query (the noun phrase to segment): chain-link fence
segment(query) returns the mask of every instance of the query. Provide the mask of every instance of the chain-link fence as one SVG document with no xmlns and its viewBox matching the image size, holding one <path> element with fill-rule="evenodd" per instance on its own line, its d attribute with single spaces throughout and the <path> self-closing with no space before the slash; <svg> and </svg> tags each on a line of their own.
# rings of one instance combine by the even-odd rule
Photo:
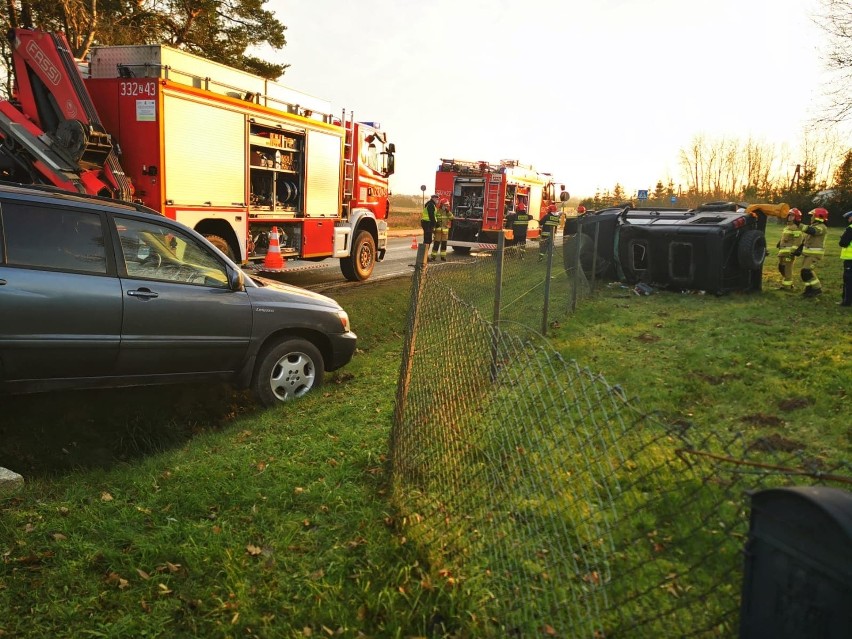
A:
<svg viewBox="0 0 852 639">
<path fill-rule="evenodd" d="M 434 580 L 454 591 L 459 614 L 436 620 L 436 636 L 662 637 L 728 637 L 736 635 L 742 575 L 742 549 L 748 529 L 748 491 L 790 483 L 849 482 L 849 467 L 829 468 L 782 450 L 771 440 L 757 443 L 696 434 L 688 426 L 667 424 L 641 411 L 613 384 L 557 354 L 541 335 L 540 326 L 555 321 L 594 286 L 580 269 L 571 269 L 571 246 L 553 251 L 564 259 L 557 269 L 546 254 L 540 263 L 534 245 L 522 256 L 517 248 L 436 264 L 424 264 L 423 246 L 418 254 L 391 441 L 393 496 L 406 536 L 421 548 Z"/>
<path fill-rule="evenodd" d="M 551 323 L 558 322 L 576 307 L 579 301 L 593 292 L 596 281 L 590 262 L 584 264 L 575 248 L 576 237 L 558 235 L 551 241 L 529 241 L 523 245 L 506 244 L 501 235 L 497 245 L 485 245 L 489 250 L 472 250 L 470 246 L 457 247 L 453 259 L 446 263 L 431 264 L 430 267 L 439 267 L 441 280 L 446 288 L 463 293 L 464 299 L 478 310 L 482 316 L 495 324 L 507 327 L 514 324 L 538 331 L 545 336 Z M 592 254 L 594 242 L 589 236 L 580 236 L 585 253 Z"/>
</svg>

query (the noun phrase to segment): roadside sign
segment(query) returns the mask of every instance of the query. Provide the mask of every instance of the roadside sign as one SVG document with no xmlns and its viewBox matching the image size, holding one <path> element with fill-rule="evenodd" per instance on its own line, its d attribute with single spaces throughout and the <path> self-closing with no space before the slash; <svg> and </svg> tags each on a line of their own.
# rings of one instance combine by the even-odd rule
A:
<svg viewBox="0 0 852 639">
<path fill-rule="evenodd" d="M 673 195 L 672 195 L 670 200 L 672 204 L 676 203 L 677 199 L 677 197 Z"/>
<path fill-rule="evenodd" d="M 648 198 L 648 190 L 638 190 L 638 194 L 637 196 L 639 200 L 647 200 Z"/>
</svg>

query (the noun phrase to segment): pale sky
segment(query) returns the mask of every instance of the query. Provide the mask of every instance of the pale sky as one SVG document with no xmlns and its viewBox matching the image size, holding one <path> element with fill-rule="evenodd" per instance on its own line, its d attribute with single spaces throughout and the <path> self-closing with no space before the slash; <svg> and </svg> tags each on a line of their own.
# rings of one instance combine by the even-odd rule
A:
<svg viewBox="0 0 852 639">
<path fill-rule="evenodd" d="M 287 27 L 287 46 L 271 58 L 290 65 L 281 83 L 331 102 L 334 112 L 353 111 L 357 120 L 378 121 L 397 147 L 397 169 L 390 186 L 396 194 L 419 194 L 421 183 L 431 192 L 440 158 L 489 161 L 513 159 L 550 173 L 575 196 L 586 197 L 620 183 L 628 194 L 670 177 L 679 182 L 679 153 L 698 135 L 797 147 L 822 94 L 821 31 L 811 22 L 818 0 L 431 0 L 270 0 L 266 5 Z"/>
</svg>

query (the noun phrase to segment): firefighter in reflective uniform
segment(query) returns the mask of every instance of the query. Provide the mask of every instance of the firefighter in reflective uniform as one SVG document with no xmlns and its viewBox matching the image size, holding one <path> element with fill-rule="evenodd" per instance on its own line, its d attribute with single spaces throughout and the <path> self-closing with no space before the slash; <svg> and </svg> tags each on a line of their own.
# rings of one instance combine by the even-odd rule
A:
<svg viewBox="0 0 852 639">
<path fill-rule="evenodd" d="M 843 295 L 839 306 L 848 307 L 852 307 L 852 211 L 848 211 L 843 216 L 848 225 L 841 236 L 839 243 L 841 250 L 840 257 L 843 262 Z"/>
<path fill-rule="evenodd" d="M 433 232 L 436 222 L 436 210 L 438 206 L 439 196 L 436 194 L 431 196 L 425 205 L 421 215 L 421 225 L 424 235 L 423 243 L 428 246 L 433 242 Z"/>
<path fill-rule="evenodd" d="M 778 267 L 782 280 L 780 288 L 789 291 L 793 291 L 793 281 L 794 263 L 796 258 L 794 254 L 801 243 L 803 234 L 801 228 L 802 213 L 798 208 L 791 208 L 787 214 L 785 227 L 782 231 L 781 238 L 776 246 L 779 250 L 778 255 L 779 262 Z"/>
<path fill-rule="evenodd" d="M 803 228 L 803 241 L 793 254 L 797 256 L 803 254 L 803 259 L 800 274 L 805 286 L 803 297 L 815 297 L 822 293 L 821 284 L 814 270 L 824 254 L 824 244 L 826 233 L 825 223 L 828 218 L 828 211 L 824 208 L 817 208 L 810 211 L 811 223 Z"/>
<path fill-rule="evenodd" d="M 548 248 L 558 229 L 559 224 L 561 220 L 561 214 L 559 213 L 555 204 L 549 204 L 545 213 L 539 221 L 541 233 L 539 248 L 539 261 L 543 261 L 548 252 Z"/>
<path fill-rule="evenodd" d="M 531 218 L 527 212 L 524 202 L 518 202 L 514 211 L 505 216 L 504 223 L 504 228 L 511 229 L 513 233 L 512 245 L 516 246 L 521 259 L 524 257 L 529 222 Z"/>
<path fill-rule="evenodd" d="M 449 204 L 449 199 L 445 197 L 440 199 L 439 204 L 435 211 L 435 224 L 433 234 L 433 241 L 430 259 L 433 260 L 440 255 L 441 261 L 446 261 L 448 233 L 453 216 Z"/>
</svg>

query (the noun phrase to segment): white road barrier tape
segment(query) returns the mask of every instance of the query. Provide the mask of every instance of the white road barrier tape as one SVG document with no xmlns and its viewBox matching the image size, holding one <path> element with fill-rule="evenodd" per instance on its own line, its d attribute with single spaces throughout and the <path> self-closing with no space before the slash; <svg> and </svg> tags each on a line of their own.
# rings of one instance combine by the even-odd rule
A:
<svg viewBox="0 0 852 639">
<path fill-rule="evenodd" d="M 272 269 L 266 268 L 261 265 L 257 266 L 243 266 L 243 270 L 249 273 L 280 273 L 297 272 L 311 270 L 315 270 L 329 267 L 330 263 L 314 263 L 296 266 L 291 266 L 290 263 L 286 263 L 285 267 L 280 269 Z"/>
<path fill-rule="evenodd" d="M 493 250 L 497 248 L 497 245 L 492 243 L 487 243 L 471 242 L 451 240 L 446 243 L 450 246 L 468 247 L 474 249 Z"/>
</svg>

